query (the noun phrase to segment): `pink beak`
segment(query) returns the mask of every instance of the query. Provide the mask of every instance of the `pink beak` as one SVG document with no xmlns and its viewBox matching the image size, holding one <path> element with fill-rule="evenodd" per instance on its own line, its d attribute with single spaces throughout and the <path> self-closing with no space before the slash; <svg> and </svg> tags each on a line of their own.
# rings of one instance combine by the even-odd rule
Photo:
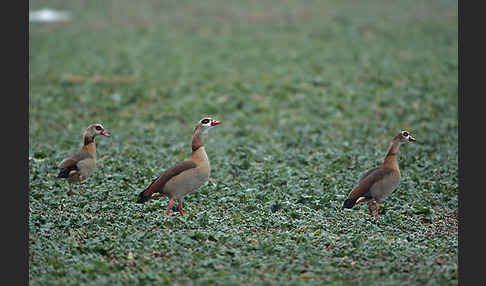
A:
<svg viewBox="0 0 486 286">
<path fill-rule="evenodd" d="M 221 124 L 221 121 L 213 120 L 211 122 L 211 126 L 217 126 L 215 125 Z"/>
<path fill-rule="evenodd" d="M 104 130 L 100 133 L 105 136 L 111 136 Z"/>
</svg>

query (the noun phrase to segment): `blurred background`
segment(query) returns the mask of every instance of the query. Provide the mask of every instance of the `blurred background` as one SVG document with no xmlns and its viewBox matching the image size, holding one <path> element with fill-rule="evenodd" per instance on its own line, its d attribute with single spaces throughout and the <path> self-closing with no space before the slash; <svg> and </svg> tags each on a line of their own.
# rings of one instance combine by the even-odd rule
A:
<svg viewBox="0 0 486 286">
<path fill-rule="evenodd" d="M 62 126 L 69 126 L 88 119 L 101 120 L 115 128 L 135 124 L 146 126 L 174 124 L 178 120 L 192 124 L 204 114 L 223 116 L 241 127 L 259 125 L 269 129 L 310 125 L 339 130 L 348 133 L 357 130 L 362 134 L 383 128 L 386 136 L 400 128 L 426 128 L 431 121 L 440 119 L 442 128 L 454 127 L 457 120 L 457 1 L 406 1 L 331 1 L 209 1 L 144 1 L 138 4 L 131 1 L 30 1 L 30 11 L 48 8 L 69 13 L 68 20 L 52 23 L 30 22 L 30 133 L 40 131 L 49 117 Z M 362 125 L 362 118 L 368 118 L 367 125 Z M 449 114 L 446 118 L 437 113 Z"/>
</svg>

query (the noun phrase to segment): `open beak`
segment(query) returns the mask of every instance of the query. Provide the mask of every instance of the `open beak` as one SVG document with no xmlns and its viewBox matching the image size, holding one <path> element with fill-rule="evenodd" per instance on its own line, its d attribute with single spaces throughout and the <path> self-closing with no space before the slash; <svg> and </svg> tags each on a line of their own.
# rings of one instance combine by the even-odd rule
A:
<svg viewBox="0 0 486 286">
<path fill-rule="evenodd" d="M 410 136 L 409 137 L 409 142 L 415 142 L 416 140 L 414 137 Z"/>
<path fill-rule="evenodd" d="M 223 122 L 216 120 L 212 120 L 211 122 L 211 126 L 215 126 L 220 124 Z"/>
<path fill-rule="evenodd" d="M 105 136 L 111 136 L 104 130 L 100 133 Z"/>
</svg>

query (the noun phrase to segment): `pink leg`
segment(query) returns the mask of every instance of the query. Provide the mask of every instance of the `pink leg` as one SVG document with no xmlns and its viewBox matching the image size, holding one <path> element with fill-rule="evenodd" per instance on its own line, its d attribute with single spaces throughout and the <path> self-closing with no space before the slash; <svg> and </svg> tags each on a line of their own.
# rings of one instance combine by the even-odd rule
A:
<svg viewBox="0 0 486 286">
<path fill-rule="evenodd" d="M 373 213 L 372 206 L 371 207 L 372 202 L 370 201 L 369 200 L 368 207 L 371 217 L 373 217 Z"/>
<path fill-rule="evenodd" d="M 376 212 L 375 217 L 378 217 L 378 213 L 379 203 L 376 202 L 375 204 Z"/>
<path fill-rule="evenodd" d="M 183 213 L 182 203 L 182 200 L 179 200 L 178 207 L 180 214 L 181 216 L 185 215 Z"/>
<path fill-rule="evenodd" d="M 174 202 L 174 199 L 171 199 L 169 202 L 169 204 L 166 212 L 166 216 L 169 216 L 170 215 L 170 211 Z"/>
<path fill-rule="evenodd" d="M 82 178 L 81 174 L 78 178 L 79 182 L 79 194 L 83 194 L 81 185 L 82 183 L 83 176 Z"/>
<path fill-rule="evenodd" d="M 69 184 L 69 194 L 72 198 L 73 195 L 72 186 L 70 182 Z"/>
</svg>

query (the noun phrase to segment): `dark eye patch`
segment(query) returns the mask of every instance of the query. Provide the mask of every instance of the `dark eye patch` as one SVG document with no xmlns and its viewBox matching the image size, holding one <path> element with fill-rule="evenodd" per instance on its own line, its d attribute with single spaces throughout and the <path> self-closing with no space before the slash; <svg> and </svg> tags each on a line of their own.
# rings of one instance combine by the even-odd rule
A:
<svg viewBox="0 0 486 286">
<path fill-rule="evenodd" d="M 209 123 L 210 120 L 208 119 L 204 119 L 200 122 L 203 124 L 205 124 Z"/>
<path fill-rule="evenodd" d="M 102 130 L 102 127 L 101 126 L 97 126 L 94 128 L 98 131 Z"/>
<path fill-rule="evenodd" d="M 406 137 L 409 135 L 408 132 L 403 132 L 402 135 Z"/>
</svg>

